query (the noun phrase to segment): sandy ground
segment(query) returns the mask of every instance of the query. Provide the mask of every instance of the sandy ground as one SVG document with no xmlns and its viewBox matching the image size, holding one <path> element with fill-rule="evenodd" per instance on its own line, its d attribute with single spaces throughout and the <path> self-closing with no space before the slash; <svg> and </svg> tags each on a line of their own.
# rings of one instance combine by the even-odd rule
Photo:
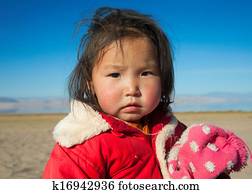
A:
<svg viewBox="0 0 252 194">
<path fill-rule="evenodd" d="M 51 133 L 53 128 L 58 121 L 66 115 L 61 114 L 51 114 L 46 115 L 0 115 L 0 178 L 40 178 L 42 172 L 45 164 L 48 159 L 51 150 L 54 144 Z M 251 149 L 252 147 L 252 113 L 229 112 L 231 113 L 177 113 L 176 116 L 183 122 L 188 125 L 195 123 L 200 123 L 204 122 L 216 124 L 231 130 L 243 138 L 248 144 Z M 244 169 L 240 172 L 232 175 L 232 178 L 252 178 L 252 166 L 250 162 L 249 166 Z"/>
</svg>

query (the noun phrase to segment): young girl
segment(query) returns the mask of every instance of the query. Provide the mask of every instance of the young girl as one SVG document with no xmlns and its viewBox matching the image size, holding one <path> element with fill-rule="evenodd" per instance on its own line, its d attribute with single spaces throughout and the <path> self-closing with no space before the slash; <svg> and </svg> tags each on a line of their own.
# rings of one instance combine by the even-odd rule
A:
<svg viewBox="0 0 252 194">
<path fill-rule="evenodd" d="M 169 42 L 165 34 L 151 18 L 131 10 L 101 8 L 96 11 L 88 30 L 81 43 L 80 58 L 77 65 L 72 73 L 69 84 L 70 96 L 73 100 L 71 104 L 71 111 L 63 120 L 58 123 L 53 132 L 56 143 L 44 171 L 43 178 L 159 178 L 213 178 L 220 177 L 234 170 L 238 170 L 245 165 L 248 157 L 248 152 L 243 141 L 236 136 L 217 127 L 206 125 L 196 125 L 187 129 L 185 125 L 176 120 L 169 107 L 171 101 L 170 97 L 174 87 L 174 78 L 172 56 Z M 215 162 L 216 155 L 221 162 Z"/>
</svg>

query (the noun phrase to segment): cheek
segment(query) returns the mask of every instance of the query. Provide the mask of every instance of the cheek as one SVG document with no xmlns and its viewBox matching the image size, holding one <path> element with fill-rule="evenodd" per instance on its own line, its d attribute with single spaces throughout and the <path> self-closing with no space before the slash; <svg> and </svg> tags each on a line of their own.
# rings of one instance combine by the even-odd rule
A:
<svg viewBox="0 0 252 194">
<path fill-rule="evenodd" d="M 103 110 L 104 111 L 110 110 L 113 109 L 115 103 L 117 102 L 120 97 L 119 93 L 118 95 L 118 90 L 112 87 L 111 87 L 110 83 L 107 87 L 107 85 L 103 83 L 103 85 L 102 83 L 98 89 L 97 87 L 95 91 L 99 104 Z"/>
<path fill-rule="evenodd" d="M 161 85 L 159 80 L 157 80 L 157 81 L 149 83 L 149 84 L 145 86 L 144 91 L 145 100 L 149 107 L 150 106 L 157 106 L 159 104 L 161 96 Z"/>
</svg>

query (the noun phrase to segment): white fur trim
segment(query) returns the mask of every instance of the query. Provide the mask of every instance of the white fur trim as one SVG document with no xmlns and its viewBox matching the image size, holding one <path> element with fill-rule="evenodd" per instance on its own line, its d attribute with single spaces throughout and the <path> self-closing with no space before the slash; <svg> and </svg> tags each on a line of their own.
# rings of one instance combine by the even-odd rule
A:
<svg viewBox="0 0 252 194">
<path fill-rule="evenodd" d="M 182 134 L 180 138 L 171 149 L 169 153 L 167 161 L 177 160 L 178 155 L 181 148 L 185 143 L 188 139 L 188 135 L 191 127 L 190 127 L 186 129 Z"/>
<path fill-rule="evenodd" d="M 192 127 L 190 127 L 186 129 L 182 134 L 179 140 L 178 142 L 177 140 L 177 144 L 181 145 L 179 146 L 182 147 L 182 145 L 183 145 L 187 142 L 189 133 L 191 128 Z"/>
<path fill-rule="evenodd" d="M 77 101 L 73 101 L 72 103 L 71 101 L 71 112 L 62 120 L 57 124 L 54 130 L 53 135 L 55 140 L 61 145 L 65 147 L 70 147 L 74 145 L 82 143 L 83 141 L 92 137 L 102 132 L 106 131 L 111 128 L 110 127 L 108 123 L 104 120 L 98 112 L 93 110 L 92 108 L 87 105 L 84 106 L 81 102 Z"/>
<path fill-rule="evenodd" d="M 175 160 L 179 159 L 177 158 L 179 150 L 180 150 L 180 146 L 178 145 L 174 145 L 172 151 L 172 153 L 170 150 L 169 156 L 167 160 L 169 161 L 167 162 L 170 162 L 174 160 Z"/>
<path fill-rule="evenodd" d="M 166 151 L 165 146 L 166 140 L 174 134 L 176 126 L 177 126 L 178 122 L 174 116 L 171 116 L 171 121 L 166 125 L 164 127 L 159 133 L 156 138 L 156 154 L 159 161 L 160 165 L 161 172 L 163 176 L 163 178 L 170 178 L 170 177 L 167 166 L 166 157 Z"/>
</svg>

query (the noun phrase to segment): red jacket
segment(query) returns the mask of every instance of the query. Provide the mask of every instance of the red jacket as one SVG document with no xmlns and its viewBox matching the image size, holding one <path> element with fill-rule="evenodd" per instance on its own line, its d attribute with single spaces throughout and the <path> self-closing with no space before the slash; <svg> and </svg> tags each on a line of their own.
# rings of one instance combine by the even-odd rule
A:
<svg viewBox="0 0 252 194">
<path fill-rule="evenodd" d="M 149 125 L 151 135 L 147 135 L 138 129 L 129 125 L 122 121 L 114 117 L 97 112 L 87 106 L 84 108 L 79 102 L 75 102 L 70 113 L 55 127 L 53 134 L 57 143 L 53 149 L 50 157 L 43 174 L 43 178 L 118 178 L 116 179 L 125 178 L 133 179 L 136 178 L 169 178 L 169 174 L 167 166 L 167 156 L 172 146 L 180 137 L 185 127 L 182 123 L 178 122 L 174 116 L 169 116 L 160 114 L 153 117 Z"/>
</svg>

